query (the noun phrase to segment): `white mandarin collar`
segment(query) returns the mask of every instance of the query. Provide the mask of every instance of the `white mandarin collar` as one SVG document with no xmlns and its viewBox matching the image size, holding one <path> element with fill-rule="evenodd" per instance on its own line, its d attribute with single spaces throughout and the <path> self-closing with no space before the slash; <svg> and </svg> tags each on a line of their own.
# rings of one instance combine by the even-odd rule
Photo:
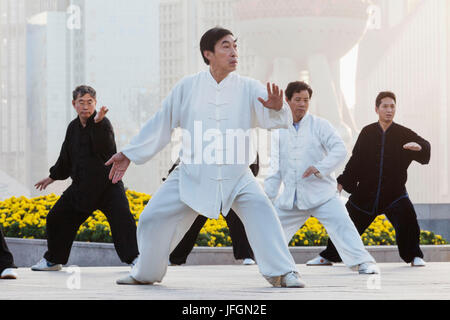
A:
<svg viewBox="0 0 450 320">
<path fill-rule="evenodd" d="M 227 75 L 220 83 L 217 83 L 217 82 L 212 75 L 210 69 L 206 70 L 208 71 L 204 71 L 207 73 L 207 77 L 208 83 L 212 84 L 215 88 L 221 89 L 225 87 L 229 82 L 230 84 L 231 79 L 235 77 L 235 72 L 232 72 Z"/>
<path fill-rule="evenodd" d="M 294 122 L 290 127 L 290 131 L 291 131 L 297 135 L 301 132 L 300 131 L 305 125 L 309 120 L 310 116 L 311 115 L 307 112 L 303 118 L 298 122 L 298 129 L 297 131 L 294 125 Z"/>
</svg>

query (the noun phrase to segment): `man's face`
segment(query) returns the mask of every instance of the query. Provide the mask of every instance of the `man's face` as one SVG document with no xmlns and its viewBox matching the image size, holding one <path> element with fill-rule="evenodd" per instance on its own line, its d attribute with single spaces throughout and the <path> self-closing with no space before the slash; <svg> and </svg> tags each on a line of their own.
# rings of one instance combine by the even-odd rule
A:
<svg viewBox="0 0 450 320">
<path fill-rule="evenodd" d="M 392 122 L 394 118 L 396 110 L 396 105 L 395 100 L 389 97 L 386 97 L 381 100 L 381 104 L 377 108 L 376 106 L 375 110 L 379 117 L 379 120 L 383 122 Z"/>
<path fill-rule="evenodd" d="M 81 120 L 87 121 L 86 120 L 94 113 L 96 106 L 96 99 L 94 98 L 89 94 L 85 94 L 84 96 L 78 96 L 78 98 L 77 99 L 72 101 L 73 106 Z"/>
<path fill-rule="evenodd" d="M 304 90 L 299 92 L 295 92 L 292 96 L 290 100 L 286 97 L 286 101 L 287 101 L 291 109 L 293 117 L 294 122 L 297 122 L 301 120 L 305 115 L 308 110 L 309 106 L 310 96 L 308 90 Z"/>
<path fill-rule="evenodd" d="M 214 48 L 214 52 L 208 51 L 204 51 L 204 55 L 209 61 L 210 65 L 213 69 L 220 70 L 224 71 L 228 73 L 236 70 L 238 62 L 238 56 L 236 40 L 232 35 L 227 35 L 222 38 L 216 43 Z"/>
</svg>

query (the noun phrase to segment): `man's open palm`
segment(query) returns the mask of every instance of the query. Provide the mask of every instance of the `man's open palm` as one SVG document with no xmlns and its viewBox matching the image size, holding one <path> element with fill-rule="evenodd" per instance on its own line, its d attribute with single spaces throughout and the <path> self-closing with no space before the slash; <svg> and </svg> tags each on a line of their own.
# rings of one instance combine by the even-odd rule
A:
<svg viewBox="0 0 450 320">
<path fill-rule="evenodd" d="M 48 177 L 44 179 L 43 179 L 35 184 L 35 188 L 39 190 L 40 191 L 45 190 L 48 185 L 54 182 L 54 180 L 52 178 Z"/>
<path fill-rule="evenodd" d="M 263 105 L 264 107 L 275 110 L 280 111 L 283 105 L 283 90 L 280 90 L 278 86 L 274 84 L 270 85 L 270 83 L 267 83 L 267 90 L 268 96 L 267 100 L 265 100 L 260 97 L 258 99 Z"/>
<path fill-rule="evenodd" d="M 123 177 L 127 169 L 130 164 L 130 161 L 123 153 L 119 152 L 112 156 L 105 164 L 107 166 L 111 165 L 112 163 L 112 167 L 110 171 L 109 178 L 114 184 L 121 180 Z"/>
</svg>

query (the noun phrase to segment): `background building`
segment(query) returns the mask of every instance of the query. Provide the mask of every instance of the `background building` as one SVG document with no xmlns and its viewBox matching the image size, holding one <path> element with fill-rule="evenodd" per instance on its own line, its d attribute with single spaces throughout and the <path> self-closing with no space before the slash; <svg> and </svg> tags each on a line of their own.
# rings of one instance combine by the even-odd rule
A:
<svg viewBox="0 0 450 320">
<path fill-rule="evenodd" d="M 49 11 L 64 11 L 70 1 L 62 0 L 0 0 L 0 170 L 11 177 L 9 186 L 17 185 L 23 188 L 30 189 L 31 182 L 28 167 L 28 160 L 30 156 L 27 149 L 29 134 L 27 123 L 26 66 L 27 47 L 26 43 L 27 19 L 40 12 Z M 5 190 L 11 187 L 4 186 Z"/>
<path fill-rule="evenodd" d="M 91 0 L 41 0 L 0 0 L 0 115 L 0 169 L 10 177 L 8 185 L 0 186 L 4 190 L 11 189 L 13 185 L 29 190 L 30 195 L 39 195 L 52 192 L 61 193 L 70 182 L 52 184 L 45 192 L 34 191 L 33 185 L 48 174 L 48 169 L 57 159 L 68 123 L 76 116 L 71 103 L 72 90 L 79 84 L 92 85 L 98 91 L 98 104 L 108 106 L 110 110 L 108 115 L 114 126 L 118 148 L 127 143 L 158 105 L 159 71 L 159 28 L 158 1 L 135 0 L 131 2 Z M 134 189 L 149 192 L 156 189 L 161 180 L 155 179 L 145 180 L 138 174 L 130 173 L 125 182 L 131 184 Z M 152 172 L 152 162 L 145 166 L 147 171 Z"/>
<path fill-rule="evenodd" d="M 236 0 L 161 0 L 159 9 L 160 19 L 160 92 L 161 100 L 167 95 L 177 81 L 187 75 L 201 71 L 206 69 L 206 65 L 201 57 L 200 52 L 199 42 L 202 35 L 208 29 L 219 25 L 232 30 L 235 24 L 235 19 L 233 9 Z"/>
<path fill-rule="evenodd" d="M 64 140 L 67 124 L 71 117 L 71 111 L 67 106 L 70 101 L 66 83 L 68 79 L 66 65 L 66 14 L 62 12 L 43 12 L 32 17 L 28 20 L 26 41 L 27 51 L 26 85 L 27 103 L 26 115 L 27 125 L 26 153 L 28 180 L 36 183 L 47 175 L 50 162 L 55 162 L 59 155 L 61 145 Z M 32 190 L 31 194 L 38 195 L 38 191 Z"/>
</svg>

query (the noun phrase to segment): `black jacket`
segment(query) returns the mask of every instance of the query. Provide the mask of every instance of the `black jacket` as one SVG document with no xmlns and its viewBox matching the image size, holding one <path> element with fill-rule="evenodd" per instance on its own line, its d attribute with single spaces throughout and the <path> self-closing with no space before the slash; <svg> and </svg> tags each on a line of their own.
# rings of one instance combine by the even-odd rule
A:
<svg viewBox="0 0 450 320">
<path fill-rule="evenodd" d="M 74 203 L 81 211 L 90 211 L 96 209 L 97 204 L 107 187 L 113 185 L 108 177 L 111 166 L 105 166 L 104 164 L 110 157 L 116 153 L 116 147 L 112 125 L 106 117 L 100 123 L 95 123 L 94 119 L 96 112 L 87 121 L 86 127 L 83 128 L 78 117 L 69 124 L 59 157 L 55 165 L 50 170 L 50 177 L 55 180 L 64 180 L 71 176 L 73 181 L 71 185 L 64 193 L 70 195 Z M 123 187 L 123 183 L 119 181 L 118 185 Z"/>
<path fill-rule="evenodd" d="M 351 194 L 349 201 L 357 208 L 370 214 L 379 214 L 400 198 L 407 196 L 405 184 L 407 180 L 407 170 L 410 164 L 414 160 L 422 164 L 430 163 L 430 143 L 411 130 L 394 122 L 384 133 L 378 122 L 365 126 L 361 132 L 354 147 L 352 155 L 343 172 L 337 179 L 338 183 L 342 185 L 344 190 Z M 403 149 L 403 145 L 410 142 L 416 142 L 423 148 L 418 152 Z"/>
</svg>

